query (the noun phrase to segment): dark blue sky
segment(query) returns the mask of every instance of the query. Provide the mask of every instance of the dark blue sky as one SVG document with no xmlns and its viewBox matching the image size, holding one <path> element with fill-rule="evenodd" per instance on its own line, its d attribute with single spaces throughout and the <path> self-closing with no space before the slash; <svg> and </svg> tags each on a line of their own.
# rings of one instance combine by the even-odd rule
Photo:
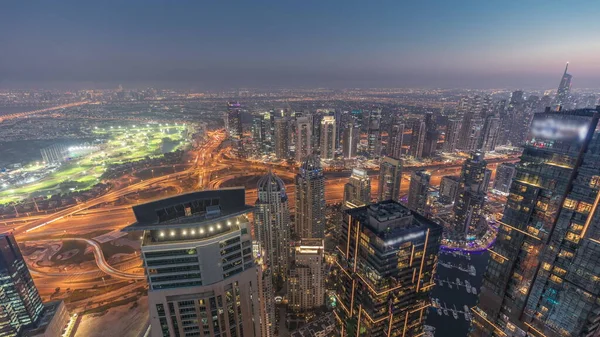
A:
<svg viewBox="0 0 600 337">
<path fill-rule="evenodd" d="M 384 87 L 403 86 L 426 87 L 556 87 L 566 60 L 570 61 L 575 87 L 600 87 L 600 1 L 525 0 L 521 1 L 480 0 L 476 1 L 332 1 L 260 1 L 177 1 L 130 0 L 124 1 L 8 1 L 0 5 L 0 86 L 27 83 L 45 85 L 86 82 L 99 85 L 119 83 L 191 86 L 206 88 L 322 86 L 327 87 Z"/>
</svg>

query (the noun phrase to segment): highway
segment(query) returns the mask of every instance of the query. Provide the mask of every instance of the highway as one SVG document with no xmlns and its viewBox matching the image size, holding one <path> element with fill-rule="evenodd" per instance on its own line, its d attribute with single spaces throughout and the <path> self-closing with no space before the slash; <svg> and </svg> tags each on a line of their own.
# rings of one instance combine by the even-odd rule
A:
<svg viewBox="0 0 600 337">
<path fill-rule="evenodd" d="M 71 103 L 53 107 L 40 109 L 36 110 L 5 115 L 0 116 L 0 123 L 6 120 L 21 118 L 26 117 L 30 115 L 46 112 L 63 109 L 89 104 L 92 102 L 85 101 L 80 102 Z"/>
<path fill-rule="evenodd" d="M 149 188 L 153 185 L 159 185 L 178 178 L 197 174 L 201 177 L 206 174 L 208 170 L 204 168 L 206 161 L 205 156 L 196 155 L 194 163 L 186 170 L 140 181 L 117 190 L 111 191 L 99 197 L 79 204 L 54 213 L 50 215 L 36 219 L 23 225 L 16 226 L 13 232 L 16 236 L 25 235 L 67 217 L 101 204 L 111 202 L 123 196 Z M 222 137 L 219 133 L 215 132 L 211 140 L 197 151 L 200 153 L 212 153 L 221 143 Z"/>
</svg>

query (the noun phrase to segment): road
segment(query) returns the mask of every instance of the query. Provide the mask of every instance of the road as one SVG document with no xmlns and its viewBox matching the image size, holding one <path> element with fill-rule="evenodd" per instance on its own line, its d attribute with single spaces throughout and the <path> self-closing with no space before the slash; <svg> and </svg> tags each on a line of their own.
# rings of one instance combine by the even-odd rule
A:
<svg viewBox="0 0 600 337">
<path fill-rule="evenodd" d="M 13 119 L 26 117 L 30 115 L 46 112 L 62 109 L 70 108 L 83 105 L 90 104 L 90 102 L 86 101 L 71 103 L 53 107 L 40 109 L 31 111 L 15 113 L 14 114 L 4 115 L 0 116 L 0 123 L 3 121 Z"/>
<path fill-rule="evenodd" d="M 205 164 L 210 157 L 197 154 L 194 163 L 186 170 L 169 174 L 163 176 L 147 179 L 141 181 L 107 193 L 99 197 L 79 204 L 40 218 L 19 226 L 15 226 L 13 232 L 16 236 L 25 235 L 67 217 L 101 204 L 111 202 L 129 194 L 144 190 L 155 185 L 160 185 L 172 180 L 193 175 L 198 175 L 201 177 L 211 170 L 205 168 Z M 212 139 L 208 143 L 196 151 L 199 153 L 212 153 L 220 145 L 223 138 L 222 134 L 216 132 L 212 135 Z M 214 168 L 219 170 L 220 167 Z"/>
</svg>

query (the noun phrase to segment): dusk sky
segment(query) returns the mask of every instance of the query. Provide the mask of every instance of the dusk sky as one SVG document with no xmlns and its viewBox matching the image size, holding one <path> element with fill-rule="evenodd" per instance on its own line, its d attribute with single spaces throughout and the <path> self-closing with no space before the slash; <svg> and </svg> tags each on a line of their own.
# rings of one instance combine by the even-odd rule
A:
<svg viewBox="0 0 600 337">
<path fill-rule="evenodd" d="M 566 61 L 570 61 L 574 88 L 600 87 L 600 4 L 599 0 L 581 1 L 528 0 L 520 1 L 347 1 L 144 1 L 5 1 L 0 7 L 0 88 L 26 84 L 40 86 L 88 83 L 133 85 L 138 84 L 172 85 L 205 88 L 276 87 L 385 87 L 556 88 Z"/>
</svg>

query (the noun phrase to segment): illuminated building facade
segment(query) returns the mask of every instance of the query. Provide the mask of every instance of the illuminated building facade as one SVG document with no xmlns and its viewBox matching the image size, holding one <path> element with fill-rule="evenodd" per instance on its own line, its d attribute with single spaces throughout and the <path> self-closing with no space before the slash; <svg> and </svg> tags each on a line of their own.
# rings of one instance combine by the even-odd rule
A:
<svg viewBox="0 0 600 337">
<path fill-rule="evenodd" d="M 285 190 L 285 185 L 283 181 L 273 173 L 270 172 L 258 181 L 258 198 L 255 205 L 254 216 L 254 234 L 259 247 L 260 251 L 264 252 L 263 260 L 275 274 L 284 277 L 287 271 L 290 230 L 290 217 L 288 201 L 288 197 Z"/>
<path fill-rule="evenodd" d="M 478 306 L 473 309 L 474 315 L 471 337 L 490 336 L 544 336 L 548 337 L 569 336 L 598 336 L 600 316 L 600 233 L 598 205 L 600 201 L 600 133 L 596 131 L 600 112 L 598 108 L 557 112 L 547 109 L 545 113 L 536 114 L 510 189 L 506 208 L 499 229 L 496 243 L 491 252 L 491 259 L 484 277 Z"/>
<path fill-rule="evenodd" d="M 261 323 L 262 312 L 258 296 L 261 290 L 262 270 L 256 267 L 253 256 L 250 224 L 247 215 L 254 208 L 245 204 L 245 191 L 242 187 L 189 193 L 132 207 L 137 220 L 124 231 L 144 231 L 141 250 L 149 287 L 148 296 L 152 337 L 181 336 L 266 336 L 263 330 L 270 322 Z"/>
<path fill-rule="evenodd" d="M 302 163 L 308 156 L 312 154 L 312 119 L 306 116 L 301 116 L 296 118 L 296 122 L 295 127 L 296 127 L 295 142 L 295 156 L 297 162 Z"/>
<path fill-rule="evenodd" d="M 425 143 L 426 129 L 426 125 L 425 121 L 421 120 L 415 120 L 412 124 L 412 129 L 411 142 L 409 152 L 411 156 L 417 159 L 421 159 L 423 155 L 423 150 Z"/>
<path fill-rule="evenodd" d="M 460 132 L 462 128 L 462 120 L 458 118 L 453 118 L 448 120 L 445 136 L 445 140 L 443 146 L 443 151 L 449 153 L 454 152 L 457 147 L 458 142 L 460 137 Z"/>
<path fill-rule="evenodd" d="M 370 178 L 366 170 L 360 169 L 353 169 L 348 183 L 344 184 L 344 191 L 343 208 L 351 208 L 364 206 L 370 204 L 371 200 L 371 183 Z"/>
<path fill-rule="evenodd" d="M 568 63 L 567 63 L 557 91 L 557 94 L 555 100 L 555 104 L 558 106 L 563 106 L 568 103 L 569 103 L 572 75 L 568 73 Z"/>
<path fill-rule="evenodd" d="M 516 171 L 515 164 L 511 163 L 503 163 L 498 165 L 494 182 L 493 188 L 497 191 L 508 194 L 510 189 L 511 184 Z"/>
<path fill-rule="evenodd" d="M 415 337 L 424 335 L 423 327 L 430 304 L 429 294 L 435 284 L 434 277 L 442 233 L 442 227 L 392 200 L 390 200 L 363 207 L 345 210 L 336 249 L 337 254 L 334 269 L 336 284 L 336 307 L 335 312 L 340 336 L 399 337 Z"/>
<path fill-rule="evenodd" d="M 287 117 L 278 117 L 274 119 L 274 132 L 273 136 L 275 157 L 281 160 L 285 160 L 290 158 L 290 154 L 289 147 L 290 143 L 289 120 Z"/>
<path fill-rule="evenodd" d="M 321 159 L 333 159 L 335 155 L 336 145 L 336 121 L 334 116 L 324 116 L 321 121 L 320 130 L 320 143 Z"/>
<path fill-rule="evenodd" d="M 324 257 L 324 243 L 323 239 L 301 239 L 293 249 L 293 256 L 290 268 L 288 280 L 288 293 L 289 307 L 293 312 L 302 314 L 312 310 L 323 306 L 325 302 L 325 286 L 324 282 L 325 278 L 324 271 L 325 264 Z"/>
<path fill-rule="evenodd" d="M 297 174 L 295 182 L 295 232 L 302 238 L 324 238 L 326 205 L 325 202 L 325 180 L 318 156 L 311 155 L 301 165 L 299 174 Z"/>
<path fill-rule="evenodd" d="M 353 123 L 355 122 L 351 122 L 346 125 L 343 134 L 342 146 L 343 156 L 346 159 L 352 159 L 356 157 L 357 151 L 357 147 L 360 137 L 359 132 L 359 128 Z"/>
<path fill-rule="evenodd" d="M 10 233 L 2 233 L 0 236 L 0 335 L 8 337 L 20 336 L 20 334 L 24 329 L 33 325 L 37 322 L 44 308 L 41 298 L 13 235 Z"/>
<path fill-rule="evenodd" d="M 399 198 L 401 184 L 402 168 L 402 163 L 400 159 L 389 157 L 384 157 L 380 164 L 378 195 L 378 201 L 391 200 L 397 201 Z"/>
<path fill-rule="evenodd" d="M 400 158 L 402 154 L 403 137 L 405 125 L 401 123 L 393 123 L 388 131 L 388 140 L 386 152 L 386 155 L 396 158 Z"/>
<path fill-rule="evenodd" d="M 486 196 L 486 180 L 489 184 L 489 174 L 486 169 L 487 163 L 484 159 L 484 152 L 473 152 L 463 165 L 460 179 L 459 192 L 454 207 L 454 230 L 452 234 L 454 238 L 472 240 L 481 234 L 486 231 L 487 225 L 483 216 L 483 208 Z"/>
<path fill-rule="evenodd" d="M 443 204 L 449 205 L 454 203 L 458 195 L 460 188 L 460 177 L 456 176 L 445 176 L 441 178 L 439 197 L 439 202 Z"/>
<path fill-rule="evenodd" d="M 381 154 L 381 129 L 381 109 L 369 111 L 368 134 L 367 133 L 368 141 L 368 146 L 367 150 L 369 155 L 372 157 L 379 157 Z"/>
<path fill-rule="evenodd" d="M 245 154 L 243 147 L 243 141 L 242 143 L 243 134 L 242 113 L 243 115 L 241 103 L 236 102 L 228 102 L 227 111 L 225 121 L 226 130 L 229 137 L 233 141 L 233 145 L 234 153 L 238 156 L 244 156 Z"/>
<path fill-rule="evenodd" d="M 408 208 L 411 210 L 423 215 L 427 215 L 427 207 L 428 209 L 427 201 L 429 193 L 430 179 L 431 176 L 430 173 L 424 170 L 416 170 L 411 173 L 411 178 L 409 187 L 408 202 Z"/>
</svg>

